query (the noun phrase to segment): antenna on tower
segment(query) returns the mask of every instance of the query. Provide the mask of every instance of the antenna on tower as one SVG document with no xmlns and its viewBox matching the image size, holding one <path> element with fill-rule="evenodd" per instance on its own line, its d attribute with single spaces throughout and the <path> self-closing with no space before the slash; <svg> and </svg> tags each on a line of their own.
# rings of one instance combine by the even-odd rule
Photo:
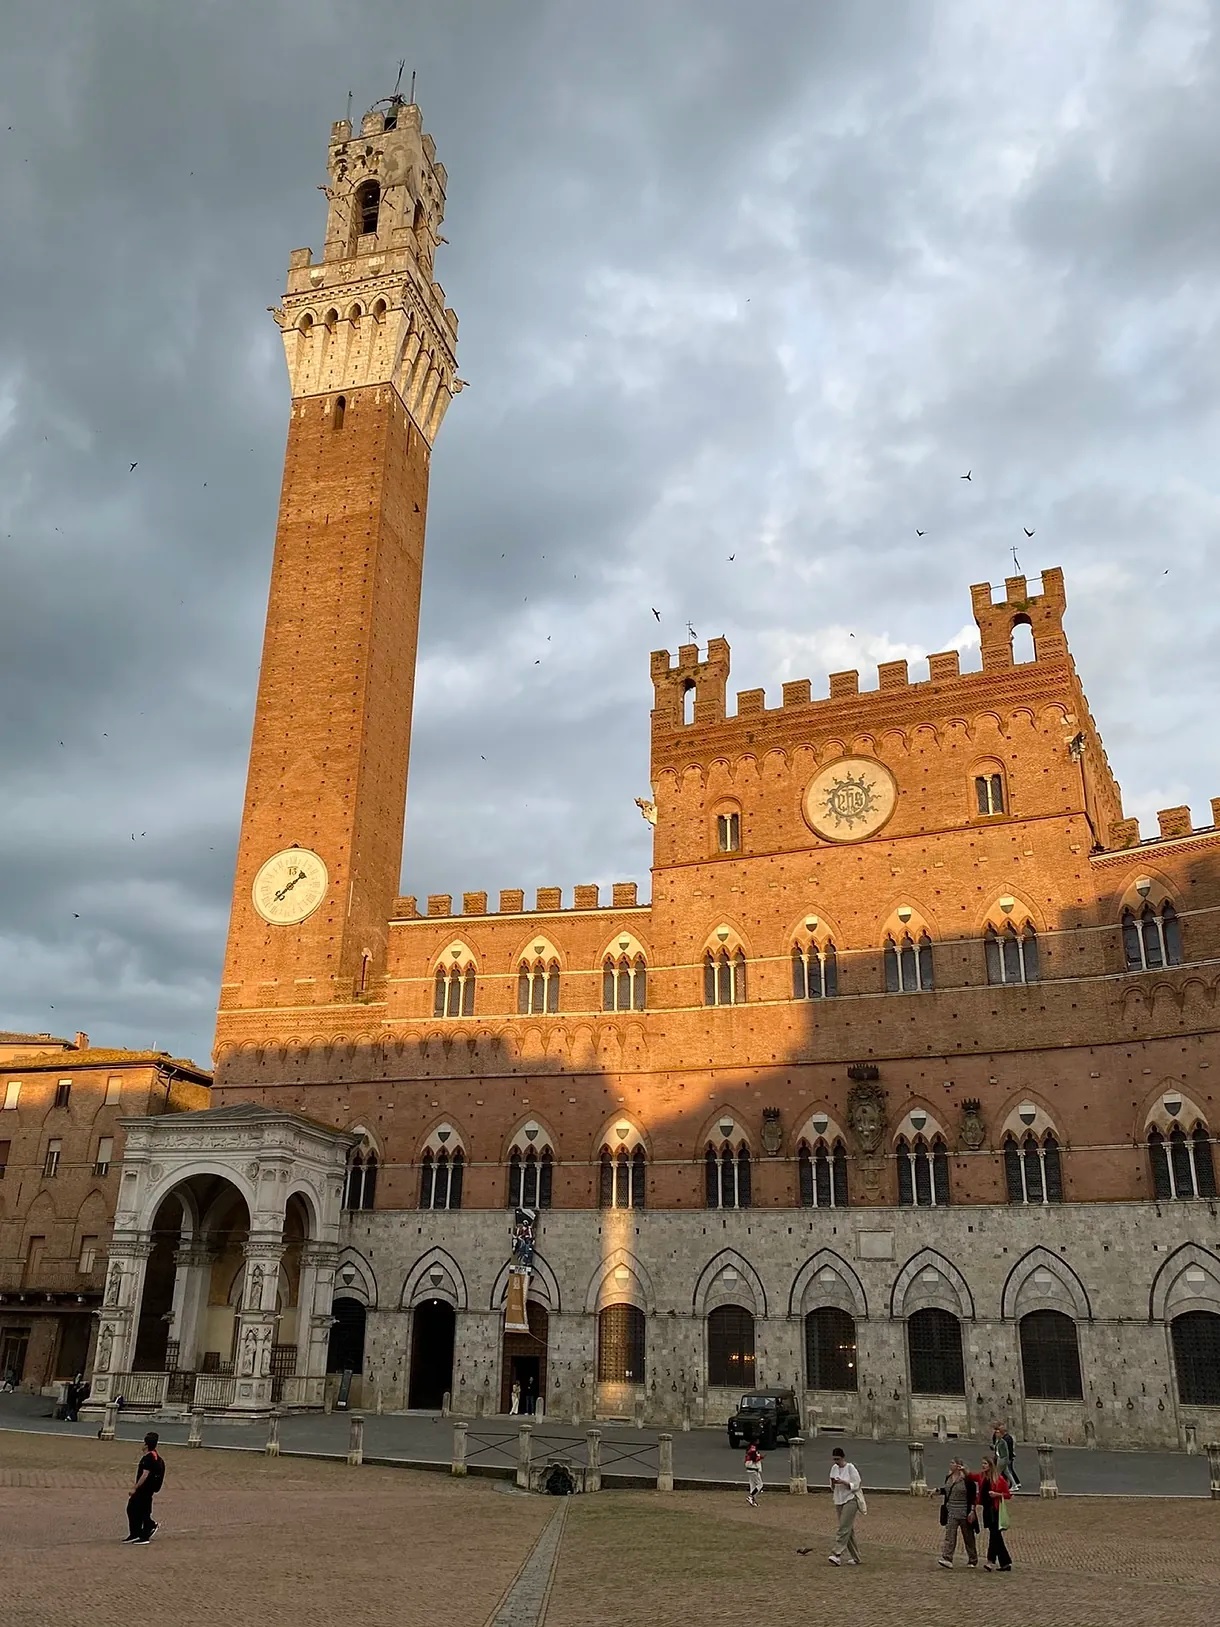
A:
<svg viewBox="0 0 1220 1627">
<path fill-rule="evenodd" d="M 410 102 L 413 106 L 415 103 L 415 93 L 416 73 L 413 69 L 410 90 Z"/>
<path fill-rule="evenodd" d="M 401 59 L 399 64 L 397 77 L 392 95 L 392 99 L 398 99 L 402 76 L 405 69 L 405 59 Z"/>
</svg>

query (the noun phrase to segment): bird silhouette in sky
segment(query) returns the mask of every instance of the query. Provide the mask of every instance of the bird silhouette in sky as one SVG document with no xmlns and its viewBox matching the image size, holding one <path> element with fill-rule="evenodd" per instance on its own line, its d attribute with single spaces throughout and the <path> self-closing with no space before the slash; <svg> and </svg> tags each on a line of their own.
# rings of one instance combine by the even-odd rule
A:
<svg viewBox="0 0 1220 1627">
<path fill-rule="evenodd" d="M 971 480 L 971 471 L 968 470 L 964 475 L 959 477 L 963 479 L 969 481 Z"/>
<path fill-rule="evenodd" d="M 729 563 L 735 561 L 735 554 L 731 554 L 728 558 Z"/>
<path fill-rule="evenodd" d="M 661 613 L 655 607 L 651 607 L 652 609 L 652 613 L 658 622 L 661 620 Z"/>
<path fill-rule="evenodd" d="M 1031 529 L 1023 527 L 1024 533 L 1028 538 L 1032 538 L 1035 533 Z"/>
<path fill-rule="evenodd" d="M 917 537 L 922 537 L 926 534 L 923 530 L 916 529 L 916 533 Z"/>
<path fill-rule="evenodd" d="M 137 462 L 131 462 L 129 472 L 134 472 L 138 465 Z"/>
</svg>

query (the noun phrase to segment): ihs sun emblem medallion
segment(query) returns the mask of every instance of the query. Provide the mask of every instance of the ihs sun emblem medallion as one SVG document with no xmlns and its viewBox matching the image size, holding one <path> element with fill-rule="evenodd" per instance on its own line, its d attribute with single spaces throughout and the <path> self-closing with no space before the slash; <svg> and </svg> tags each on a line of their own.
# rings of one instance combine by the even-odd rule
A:
<svg viewBox="0 0 1220 1627">
<path fill-rule="evenodd" d="M 849 775 L 833 781 L 824 793 L 824 806 L 826 814 L 833 818 L 836 827 L 846 825 L 849 830 L 868 819 L 869 815 L 876 811 L 878 804 L 875 788 L 875 781 L 870 781 L 863 773 L 857 776 Z"/>
</svg>

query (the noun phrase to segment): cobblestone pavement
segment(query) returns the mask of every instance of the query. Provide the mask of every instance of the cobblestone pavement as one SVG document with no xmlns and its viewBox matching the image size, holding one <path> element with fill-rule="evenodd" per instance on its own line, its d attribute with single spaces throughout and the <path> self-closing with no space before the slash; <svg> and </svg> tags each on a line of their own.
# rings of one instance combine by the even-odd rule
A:
<svg viewBox="0 0 1220 1627">
<path fill-rule="evenodd" d="M 833 1520 L 828 1496 L 795 1497 L 769 1487 L 757 1511 L 726 1492 L 608 1492 L 563 1503 L 486 1482 L 413 1471 L 168 1448 L 166 1488 L 155 1508 L 164 1528 L 149 1547 L 123 1547 L 125 1497 L 135 1459 L 131 1443 L 0 1432 L 0 1622 L 6 1627 L 128 1627 L 157 1615 L 184 1627 L 250 1620 L 266 1627 L 358 1622 L 369 1627 L 430 1627 L 439 1617 L 459 1627 L 512 1622 L 513 1627 L 553 1627 L 612 1627 L 637 1618 L 662 1627 L 734 1627 L 757 1618 L 769 1627 L 873 1627 L 992 1619 L 1051 1620 L 1058 1627 L 1214 1626 L 1220 1577 L 1220 1503 L 1157 1499 L 1021 1501 L 1010 1537 L 1016 1567 L 1010 1577 L 935 1566 L 940 1537 L 936 1501 L 877 1495 L 857 1527 L 865 1563 L 836 1571 L 826 1563 Z"/>
<path fill-rule="evenodd" d="M 827 1563 L 833 1524 L 830 1499 L 767 1491 L 756 1511 L 721 1494 L 682 1491 L 670 1497 L 630 1492 L 574 1499 L 544 1627 L 608 1627 L 611 1622 L 640 1619 L 659 1627 L 740 1627 L 757 1622 L 768 1627 L 887 1627 L 986 1621 L 1046 1621 L 1062 1627 L 1146 1627 L 1165 1620 L 1181 1627 L 1215 1627 L 1220 1573 L 1220 1503 L 1080 1500 L 1020 1503 L 1009 1535 L 1015 1570 L 1007 1575 L 966 1569 L 960 1554 L 954 1571 L 939 1570 L 938 1501 L 877 1496 L 856 1524 L 863 1564 L 836 1570 Z"/>
<path fill-rule="evenodd" d="M 121 1627 L 158 1619 L 183 1627 L 249 1622 L 268 1627 L 357 1622 L 366 1627 L 432 1627 L 439 1618 L 461 1627 L 483 1627 L 504 1598 L 556 1505 L 552 1498 L 508 1495 L 494 1484 L 398 1470 L 167 1448 L 167 1483 L 154 1508 L 162 1529 L 149 1546 L 124 1546 L 126 1497 L 138 1455 L 129 1444 L 4 1433 L 0 1438 L 0 1618 L 4 1627 Z"/>
</svg>

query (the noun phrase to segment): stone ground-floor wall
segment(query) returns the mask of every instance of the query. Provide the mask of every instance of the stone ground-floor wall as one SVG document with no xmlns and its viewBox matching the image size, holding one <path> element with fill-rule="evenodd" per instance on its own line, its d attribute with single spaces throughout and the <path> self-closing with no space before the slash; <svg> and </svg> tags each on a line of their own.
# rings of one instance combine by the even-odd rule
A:
<svg viewBox="0 0 1220 1627">
<path fill-rule="evenodd" d="M 0 1383 L 4 1380 L 6 1366 L 19 1348 L 23 1355 L 19 1386 L 22 1390 L 58 1393 L 58 1381 L 89 1370 L 93 1340 L 96 1334 L 96 1320 L 88 1310 L 67 1312 L 23 1308 L 19 1305 L 11 1309 L 0 1310 Z"/>
<path fill-rule="evenodd" d="M 706 1318 L 717 1306 L 740 1305 L 755 1318 L 755 1386 L 793 1386 L 821 1426 L 883 1437 L 930 1434 L 942 1419 L 950 1434 L 983 1434 L 1001 1416 L 1018 1436 L 1112 1446 L 1182 1446 L 1190 1424 L 1201 1442 L 1220 1435 L 1220 1408 L 1184 1407 L 1178 1394 L 1170 1336 L 1171 1319 L 1189 1309 L 1220 1313 L 1220 1219 L 1204 1202 L 1161 1205 L 1069 1205 L 1035 1208 L 780 1210 L 727 1213 L 555 1211 L 540 1216 L 531 1298 L 547 1312 L 545 1411 L 571 1420 L 633 1415 L 637 1396 L 649 1423 L 722 1423 L 736 1403 L 737 1390 L 708 1387 Z M 392 1211 L 353 1215 L 344 1223 L 341 1260 L 356 1268 L 352 1292 L 368 1307 L 364 1368 L 364 1405 L 378 1392 L 386 1409 L 409 1404 L 413 1308 L 438 1297 L 455 1308 L 452 1408 L 467 1415 L 500 1408 L 509 1219 L 503 1210 L 451 1212 Z M 1036 1400 L 1025 1395 L 1019 1335 L 1020 1318 L 1037 1309 L 1058 1309 L 1076 1324 L 1083 1391 L 1081 1400 Z M 907 1319 L 927 1306 L 948 1311 L 961 1322 L 965 1394 L 912 1394 Z M 820 1306 L 835 1306 L 855 1318 L 857 1387 L 854 1391 L 807 1391 L 803 1319 Z M 636 1305 L 646 1317 L 646 1366 L 643 1386 L 597 1385 L 598 1311 L 617 1302 Z"/>
</svg>

